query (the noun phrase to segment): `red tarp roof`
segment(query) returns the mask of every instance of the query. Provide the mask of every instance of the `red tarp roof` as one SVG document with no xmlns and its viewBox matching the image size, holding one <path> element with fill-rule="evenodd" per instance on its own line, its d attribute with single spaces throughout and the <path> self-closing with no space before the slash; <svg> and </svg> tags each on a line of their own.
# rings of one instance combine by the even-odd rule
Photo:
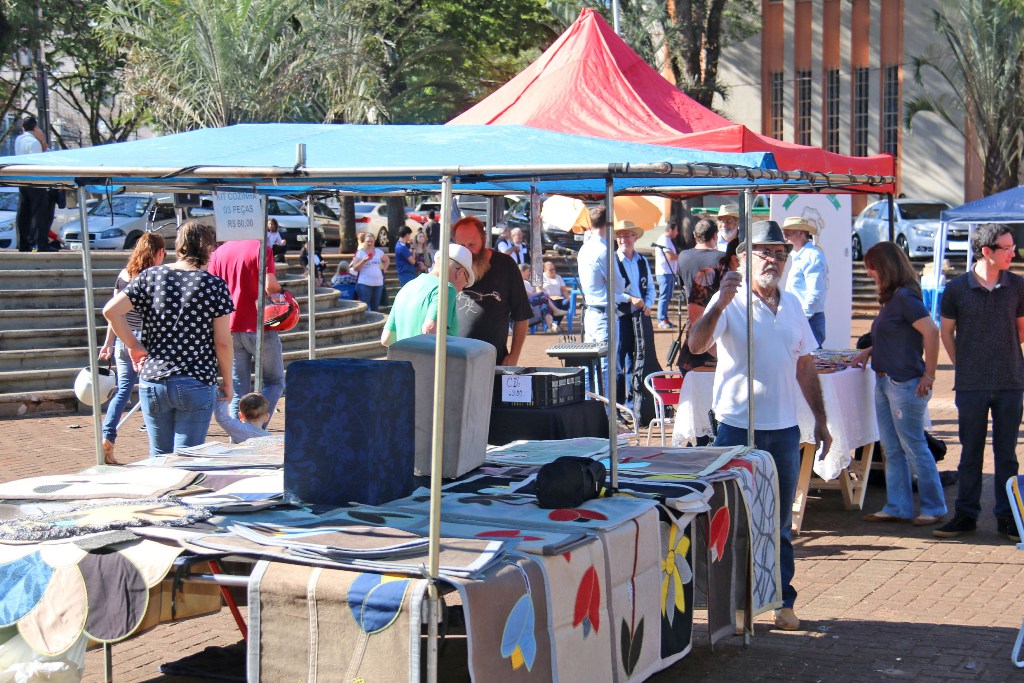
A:
<svg viewBox="0 0 1024 683">
<path fill-rule="evenodd" d="M 518 125 L 615 140 L 724 152 L 772 152 L 779 169 L 875 175 L 894 175 L 894 159 L 888 154 L 865 157 L 853 157 L 827 152 L 819 148 L 783 142 L 754 132 L 707 109 L 676 88 L 635 53 L 593 9 L 584 9 L 576 20 L 537 61 L 485 99 L 448 124 L 495 124 Z M 860 188 L 875 192 L 892 192 L 892 185 Z"/>
</svg>

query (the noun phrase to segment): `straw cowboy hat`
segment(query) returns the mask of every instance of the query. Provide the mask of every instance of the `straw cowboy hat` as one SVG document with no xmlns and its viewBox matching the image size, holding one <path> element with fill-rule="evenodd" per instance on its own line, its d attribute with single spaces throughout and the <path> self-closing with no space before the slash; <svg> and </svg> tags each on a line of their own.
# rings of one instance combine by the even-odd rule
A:
<svg viewBox="0 0 1024 683">
<path fill-rule="evenodd" d="M 632 233 L 636 239 L 642 237 L 644 230 L 629 220 L 616 221 L 614 231 L 617 238 L 621 234 Z"/>
<path fill-rule="evenodd" d="M 738 204 L 723 204 L 719 209 L 717 216 L 719 218 L 731 216 L 732 217 L 739 217 L 738 208 Z"/>
<path fill-rule="evenodd" d="M 786 230 L 798 230 L 803 231 L 812 236 L 818 235 L 819 231 L 818 226 L 812 222 L 801 216 L 793 216 L 785 219 L 781 229 Z"/>
</svg>

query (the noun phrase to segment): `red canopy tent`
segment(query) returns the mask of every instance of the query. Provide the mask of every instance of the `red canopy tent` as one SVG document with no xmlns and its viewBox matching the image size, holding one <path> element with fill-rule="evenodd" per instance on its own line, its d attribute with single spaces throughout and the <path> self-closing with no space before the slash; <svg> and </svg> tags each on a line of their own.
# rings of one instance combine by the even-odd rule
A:
<svg viewBox="0 0 1024 683">
<path fill-rule="evenodd" d="M 448 125 L 471 124 L 519 125 L 602 138 L 722 152 L 773 152 L 779 169 L 874 175 L 894 175 L 894 159 L 888 154 L 865 157 L 853 157 L 827 152 L 819 148 L 784 142 L 754 132 L 707 109 L 680 91 L 637 55 L 593 9 L 584 9 L 571 27 L 534 63 L 477 105 L 451 121 Z M 858 188 L 874 192 L 893 192 L 892 184 Z"/>
</svg>

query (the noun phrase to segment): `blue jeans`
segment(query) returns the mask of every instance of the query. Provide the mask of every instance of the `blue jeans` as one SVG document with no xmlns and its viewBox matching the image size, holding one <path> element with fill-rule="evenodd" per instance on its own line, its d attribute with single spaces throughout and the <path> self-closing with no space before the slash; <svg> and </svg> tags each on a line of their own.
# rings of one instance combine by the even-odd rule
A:
<svg viewBox="0 0 1024 683">
<path fill-rule="evenodd" d="M 254 332 L 232 332 L 234 355 L 232 377 L 234 395 L 229 410 L 230 417 L 238 418 L 238 404 L 242 396 L 251 392 L 252 384 L 252 375 L 256 352 L 258 334 Z M 282 343 L 278 332 L 265 332 L 262 359 L 262 375 L 263 387 L 261 392 L 268 402 L 268 418 L 273 415 L 276 404 L 284 393 L 285 380 Z"/>
<path fill-rule="evenodd" d="M 360 284 L 356 284 L 356 290 L 359 300 L 367 304 L 369 311 L 376 311 L 380 308 L 380 303 L 384 287 L 382 286 L 371 286 Z"/>
<path fill-rule="evenodd" d="M 792 511 L 801 462 L 800 431 L 798 425 L 789 428 L 777 430 L 755 430 L 755 443 L 757 448 L 771 454 L 777 470 L 779 493 L 778 501 L 780 544 L 780 569 L 782 584 L 783 607 L 790 608 L 794 606 L 797 594 L 791 583 L 795 573 L 795 560 L 792 542 Z M 714 446 L 747 445 L 747 430 L 720 422 Z"/>
<path fill-rule="evenodd" d="M 916 473 L 920 503 L 920 515 L 944 516 L 947 511 L 943 490 L 936 465 L 925 437 L 925 415 L 928 398 L 916 397 L 915 392 L 919 378 L 898 382 L 886 376 L 878 376 L 875 389 L 875 406 L 881 444 L 884 449 L 887 501 L 883 511 L 897 518 L 910 518 L 914 516 L 914 504 L 911 475 Z"/>
<path fill-rule="evenodd" d="M 674 292 L 675 280 L 675 275 L 670 274 L 668 275 L 657 275 L 658 291 L 658 296 L 657 319 L 660 321 L 667 321 L 669 313 L 669 305 Z"/>
<path fill-rule="evenodd" d="M 608 318 L 606 314 L 588 306 L 584 311 L 583 319 L 584 329 L 584 342 L 601 342 L 607 344 L 609 338 L 608 327 Z M 609 354 L 600 358 L 600 382 L 603 382 L 603 389 L 606 394 L 608 383 L 608 356 L 615 358 L 616 350 L 611 349 Z M 602 393 L 599 388 L 590 386 L 589 390 L 595 393 Z M 611 312 L 613 318 L 615 317 L 614 308 Z M 589 386 L 589 375 L 586 380 Z"/>
<path fill-rule="evenodd" d="M 817 312 L 808 317 L 808 320 L 814 337 L 817 342 L 819 348 L 821 348 L 826 336 L 826 324 L 824 312 Z"/>
<path fill-rule="evenodd" d="M 134 387 L 138 380 L 138 374 L 135 370 L 126 347 L 120 339 L 116 339 L 113 354 L 116 366 L 117 380 L 117 391 L 108 405 L 102 429 L 104 438 L 112 443 L 116 443 L 117 433 L 117 428 Z"/>
<path fill-rule="evenodd" d="M 983 454 L 988 430 L 988 416 L 991 411 L 992 423 L 992 438 L 995 467 L 994 487 L 995 491 L 995 505 L 993 511 L 996 516 L 1008 518 L 1013 514 L 1005 490 L 1006 480 L 1018 474 L 1018 463 L 1015 450 L 1022 416 L 1022 400 L 1024 393 L 1020 390 L 989 391 L 983 390 L 957 390 L 955 394 L 955 403 L 958 410 L 959 436 L 962 446 L 960 461 L 958 493 L 955 504 L 956 512 L 977 518 L 981 512 L 980 502 L 982 483 Z"/>
<path fill-rule="evenodd" d="M 175 375 L 158 382 L 141 381 L 139 385 L 140 400 L 150 442 L 150 456 L 173 453 L 178 448 L 199 445 L 205 442 L 216 397 L 216 385 L 207 385 L 187 375 Z"/>
</svg>

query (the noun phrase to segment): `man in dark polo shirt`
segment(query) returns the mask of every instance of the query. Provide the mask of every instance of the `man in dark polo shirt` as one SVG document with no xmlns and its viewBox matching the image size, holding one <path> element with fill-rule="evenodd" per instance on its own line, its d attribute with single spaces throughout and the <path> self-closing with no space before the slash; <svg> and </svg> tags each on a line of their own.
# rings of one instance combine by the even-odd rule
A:
<svg viewBox="0 0 1024 683">
<path fill-rule="evenodd" d="M 1024 278 L 1008 272 L 1015 248 L 1012 230 L 1004 224 L 983 224 L 972 234 L 971 245 L 976 262 L 971 270 L 949 282 L 943 295 L 941 311 L 941 339 L 955 369 L 954 388 L 962 450 L 959 467 L 959 484 L 954 517 L 932 533 L 939 538 L 955 537 L 975 530 L 981 509 L 982 467 L 990 412 L 992 419 L 995 503 L 994 510 L 998 532 L 1014 540 L 1019 540 L 1005 489 L 1006 480 L 1018 474 L 1018 463 L 1015 450 L 1021 421 L 1024 392 L 1024 360 L 1020 345 L 1024 337 Z"/>
</svg>

